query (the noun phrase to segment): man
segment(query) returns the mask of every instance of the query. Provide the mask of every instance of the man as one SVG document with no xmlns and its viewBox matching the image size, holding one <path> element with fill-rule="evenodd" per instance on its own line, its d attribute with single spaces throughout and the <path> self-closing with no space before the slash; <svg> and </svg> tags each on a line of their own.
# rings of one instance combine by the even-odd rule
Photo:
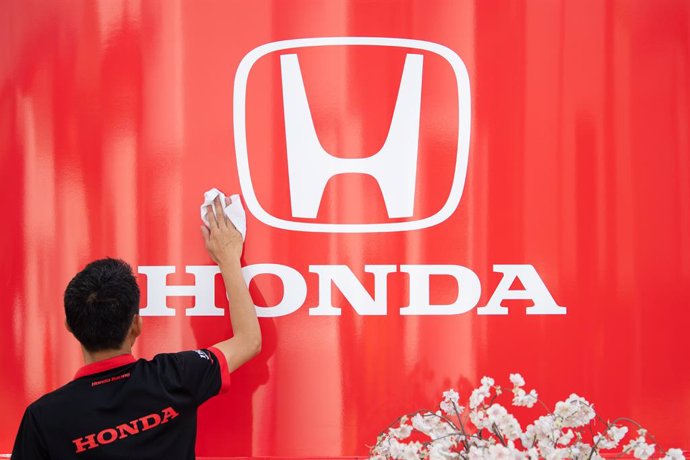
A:
<svg viewBox="0 0 690 460">
<path fill-rule="evenodd" d="M 195 457 L 196 420 L 197 406 L 228 387 L 231 372 L 259 353 L 261 346 L 261 334 L 254 306 L 241 274 L 242 237 L 223 212 L 221 201 L 217 200 L 207 208 L 210 227 L 202 226 L 203 238 L 210 257 L 219 265 L 229 298 L 233 337 L 207 349 L 157 355 L 150 361 L 134 359 L 130 350 L 143 329 L 138 311 L 139 289 L 128 264 L 112 259 L 98 260 L 88 265 L 70 281 L 64 297 L 67 328 L 81 344 L 86 365 L 77 372 L 73 381 L 33 402 L 26 410 L 15 441 L 12 459 L 191 459 Z"/>
</svg>

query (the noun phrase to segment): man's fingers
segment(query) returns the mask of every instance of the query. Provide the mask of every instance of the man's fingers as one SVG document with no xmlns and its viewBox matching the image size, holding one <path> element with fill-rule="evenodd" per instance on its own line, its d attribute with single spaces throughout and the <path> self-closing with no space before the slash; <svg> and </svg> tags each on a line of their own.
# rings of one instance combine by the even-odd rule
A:
<svg viewBox="0 0 690 460">
<path fill-rule="evenodd" d="M 224 213 L 223 206 L 219 195 L 214 200 L 214 207 L 216 211 L 216 219 L 219 226 L 221 225 L 221 223 L 225 224 L 227 220 L 227 219 Z"/>
<path fill-rule="evenodd" d="M 210 237 L 210 232 L 208 228 L 204 225 L 202 225 L 201 228 L 202 237 L 203 239 L 205 244 L 208 245 Z"/>
<path fill-rule="evenodd" d="M 218 223 L 212 205 L 208 205 L 207 207 L 206 205 L 206 215 L 209 222 L 209 226 L 212 227 L 218 227 Z"/>
</svg>

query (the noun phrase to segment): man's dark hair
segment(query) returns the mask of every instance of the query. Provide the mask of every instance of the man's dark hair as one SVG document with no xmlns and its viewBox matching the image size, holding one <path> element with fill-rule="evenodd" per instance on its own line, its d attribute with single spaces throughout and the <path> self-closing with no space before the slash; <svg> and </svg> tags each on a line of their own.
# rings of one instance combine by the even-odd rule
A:
<svg viewBox="0 0 690 460">
<path fill-rule="evenodd" d="M 90 352 L 119 348 L 123 344 L 134 316 L 139 312 L 140 291 L 130 266 L 122 260 L 107 258 L 90 263 L 70 281 L 65 291 L 64 302 L 67 324 L 76 338 Z"/>
</svg>

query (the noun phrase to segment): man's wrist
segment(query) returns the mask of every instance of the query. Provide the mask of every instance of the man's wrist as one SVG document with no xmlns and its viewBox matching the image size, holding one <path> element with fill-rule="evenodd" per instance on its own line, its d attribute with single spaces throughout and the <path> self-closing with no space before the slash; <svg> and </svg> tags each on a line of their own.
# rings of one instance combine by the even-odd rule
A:
<svg viewBox="0 0 690 460">
<path fill-rule="evenodd" d="M 230 270 L 241 270 L 241 263 L 239 257 L 228 256 L 218 261 L 218 265 L 221 271 Z"/>
</svg>

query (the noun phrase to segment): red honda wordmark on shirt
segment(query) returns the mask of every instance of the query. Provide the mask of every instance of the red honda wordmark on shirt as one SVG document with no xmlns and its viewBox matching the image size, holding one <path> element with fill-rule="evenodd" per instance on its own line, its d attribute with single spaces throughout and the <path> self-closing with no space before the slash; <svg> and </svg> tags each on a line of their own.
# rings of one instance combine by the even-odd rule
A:
<svg viewBox="0 0 690 460">
<path fill-rule="evenodd" d="M 131 421 L 112 428 L 106 428 L 97 433 L 90 434 L 72 441 L 76 448 L 75 452 L 79 453 L 105 445 L 127 437 L 130 435 L 135 435 L 165 423 L 173 419 L 179 415 L 171 406 L 161 410 L 161 414 L 155 413 L 149 414 Z"/>
<path fill-rule="evenodd" d="M 92 381 L 91 386 L 93 387 L 107 383 L 109 383 L 123 379 L 129 378 L 131 375 L 129 372 L 118 376 L 111 377 L 99 380 Z"/>
</svg>

